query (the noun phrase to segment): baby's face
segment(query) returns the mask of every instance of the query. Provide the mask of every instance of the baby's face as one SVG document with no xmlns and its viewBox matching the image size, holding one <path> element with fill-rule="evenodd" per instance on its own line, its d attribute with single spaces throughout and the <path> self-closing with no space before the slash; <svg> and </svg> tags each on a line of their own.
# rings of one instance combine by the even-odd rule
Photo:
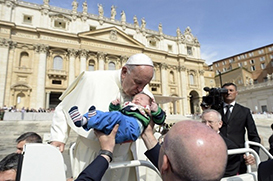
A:
<svg viewBox="0 0 273 181">
<path fill-rule="evenodd" d="M 151 103 L 150 105 L 150 100 L 149 96 L 145 95 L 147 94 L 140 93 L 140 94 L 135 95 L 132 101 L 132 103 L 143 106 L 144 107 L 146 107 L 148 104 L 150 107 Z"/>
</svg>

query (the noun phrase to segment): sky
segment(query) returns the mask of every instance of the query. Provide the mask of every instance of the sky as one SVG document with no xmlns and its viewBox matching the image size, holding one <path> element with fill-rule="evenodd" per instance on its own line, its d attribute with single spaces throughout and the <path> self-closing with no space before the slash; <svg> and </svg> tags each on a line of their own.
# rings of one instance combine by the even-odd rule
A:
<svg viewBox="0 0 273 181">
<path fill-rule="evenodd" d="M 201 58 L 205 60 L 209 66 L 212 62 L 226 58 L 247 51 L 271 44 L 273 43 L 273 0 L 86 0 L 88 4 L 88 13 L 94 14 L 98 15 L 98 4 L 102 4 L 104 9 L 104 16 L 110 18 L 111 6 L 115 4 L 117 13 L 116 19 L 120 20 L 120 14 L 123 10 L 126 15 L 126 21 L 133 24 L 133 18 L 135 14 L 139 22 L 144 16 L 146 23 L 146 29 L 158 31 L 158 25 L 162 23 L 163 33 L 167 35 L 176 36 L 176 29 L 179 27 L 182 33 L 184 32 L 187 27 L 190 27 L 193 35 L 197 38 L 201 46 Z M 49 5 L 68 9 L 72 9 L 71 4 L 73 0 L 50 0 Z M 43 0 L 23 0 L 25 1 L 39 4 L 43 4 Z M 82 4 L 85 0 L 77 0 L 79 4 L 78 11 L 82 12 Z"/>
</svg>

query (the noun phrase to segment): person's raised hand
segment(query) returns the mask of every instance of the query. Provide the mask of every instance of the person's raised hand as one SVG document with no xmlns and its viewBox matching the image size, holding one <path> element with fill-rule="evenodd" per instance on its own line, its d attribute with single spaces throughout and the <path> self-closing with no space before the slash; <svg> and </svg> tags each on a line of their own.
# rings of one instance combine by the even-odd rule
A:
<svg viewBox="0 0 273 181">
<path fill-rule="evenodd" d="M 50 144 L 58 148 L 59 148 L 60 152 L 63 152 L 64 150 L 65 144 L 61 142 L 57 141 L 52 141 Z"/>
<path fill-rule="evenodd" d="M 117 105 L 120 104 L 120 100 L 118 99 L 115 100 L 111 102 L 113 105 Z"/>
<path fill-rule="evenodd" d="M 115 145 L 115 137 L 117 133 L 119 126 L 120 125 L 116 124 L 113 129 L 109 135 L 107 135 L 100 131 L 96 130 L 94 131 L 100 143 L 101 149 L 103 150 L 107 150 L 111 152 L 113 152 Z"/>
<path fill-rule="evenodd" d="M 142 138 L 145 144 L 147 149 L 149 150 L 154 147 L 157 143 L 158 142 L 154 135 L 153 129 L 154 127 L 154 122 L 152 121 L 151 120 L 149 124 L 146 128 L 141 135 Z"/>
</svg>

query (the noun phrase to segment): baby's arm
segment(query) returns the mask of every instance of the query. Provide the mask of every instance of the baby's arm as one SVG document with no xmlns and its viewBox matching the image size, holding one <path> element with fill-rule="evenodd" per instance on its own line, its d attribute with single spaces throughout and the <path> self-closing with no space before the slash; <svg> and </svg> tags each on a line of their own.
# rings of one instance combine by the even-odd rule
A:
<svg viewBox="0 0 273 181">
<path fill-rule="evenodd" d="M 121 100 L 117 99 L 113 101 L 112 101 L 109 106 L 109 111 L 115 111 L 119 110 L 121 106 L 120 105 L 120 101 Z"/>
<path fill-rule="evenodd" d="M 154 99 L 153 100 L 150 107 L 151 111 L 156 112 L 158 111 L 158 106 Z"/>
</svg>

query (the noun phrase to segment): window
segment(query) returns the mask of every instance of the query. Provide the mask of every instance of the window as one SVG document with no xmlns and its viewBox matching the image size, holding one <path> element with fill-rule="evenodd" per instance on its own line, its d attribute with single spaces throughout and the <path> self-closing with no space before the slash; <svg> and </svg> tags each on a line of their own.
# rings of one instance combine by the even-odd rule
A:
<svg viewBox="0 0 273 181">
<path fill-rule="evenodd" d="M 187 54 L 189 55 L 193 55 L 192 51 L 192 47 L 187 47 Z"/>
<path fill-rule="evenodd" d="M 273 55 L 270 55 L 270 59 L 273 59 Z"/>
<path fill-rule="evenodd" d="M 242 67 L 242 63 L 240 61 L 238 64 L 238 67 Z"/>
<path fill-rule="evenodd" d="M 170 83 L 175 83 L 175 81 L 174 72 L 172 71 L 170 71 L 170 78 L 169 76 Z"/>
<path fill-rule="evenodd" d="M 54 26 L 54 27 L 64 29 L 66 29 L 66 23 L 64 21 L 56 20 L 55 19 Z"/>
<path fill-rule="evenodd" d="M 115 63 L 111 62 L 108 64 L 108 70 L 116 70 L 116 66 Z"/>
<path fill-rule="evenodd" d="M 58 56 L 56 56 L 55 58 L 54 56 L 53 63 L 53 69 L 56 70 L 62 70 L 63 68 L 63 61 L 62 57 Z"/>
<path fill-rule="evenodd" d="M 195 75 L 191 74 L 190 73 L 189 78 L 190 85 L 194 85 L 194 76 Z"/>
<path fill-rule="evenodd" d="M 229 58 L 229 63 L 231 63 L 235 60 L 232 58 L 230 60 Z"/>
<path fill-rule="evenodd" d="M 24 23 L 28 23 L 31 24 L 32 22 L 32 16 L 26 15 L 24 15 L 23 20 Z"/>
<path fill-rule="evenodd" d="M 265 57 L 260 57 L 260 61 L 264 61 L 265 59 Z"/>
<path fill-rule="evenodd" d="M 223 60 L 222 65 L 225 65 L 227 63 L 224 61 Z"/>
<path fill-rule="evenodd" d="M 60 80 L 52 80 L 52 84 L 59 85 L 63 84 L 62 83 L 62 81 Z"/>
<path fill-rule="evenodd" d="M 252 53 L 251 51 L 248 55 L 250 56 L 248 57 L 253 57 L 254 55 L 253 51 Z"/>
<path fill-rule="evenodd" d="M 27 68 L 29 65 L 29 54 L 26 52 L 22 52 L 20 56 L 19 65 L 20 68 Z"/>
<path fill-rule="evenodd" d="M 219 66 L 218 62 L 216 65 L 215 63 L 215 67 L 219 67 Z"/>
<path fill-rule="evenodd" d="M 255 60 L 250 60 L 250 63 L 253 64 L 255 63 Z"/>
<path fill-rule="evenodd" d="M 157 43 L 155 39 L 156 38 L 153 38 L 149 40 L 149 45 L 152 47 L 156 47 Z"/>
<path fill-rule="evenodd" d="M 260 50 L 258 50 L 259 55 L 260 54 L 263 54 L 264 52 L 264 50 L 262 49 Z"/>
<path fill-rule="evenodd" d="M 88 71 L 94 71 L 95 69 L 95 65 L 94 60 L 89 60 L 88 69 Z"/>
<path fill-rule="evenodd" d="M 223 68 L 223 72 L 226 72 L 227 69 L 225 68 Z"/>
<path fill-rule="evenodd" d="M 265 69 L 266 65 L 265 67 L 265 63 L 261 63 L 261 69 Z"/>
<path fill-rule="evenodd" d="M 168 51 L 171 52 L 172 52 L 172 48 L 173 49 L 172 45 L 168 45 Z"/>
<path fill-rule="evenodd" d="M 96 27 L 92 26 L 90 26 L 90 31 L 92 31 L 96 30 Z"/>
<path fill-rule="evenodd" d="M 269 51 L 273 51 L 273 46 L 269 47 L 268 48 Z"/>
<path fill-rule="evenodd" d="M 252 66 L 251 67 L 251 71 L 255 71 L 256 70 L 254 65 Z"/>
</svg>

